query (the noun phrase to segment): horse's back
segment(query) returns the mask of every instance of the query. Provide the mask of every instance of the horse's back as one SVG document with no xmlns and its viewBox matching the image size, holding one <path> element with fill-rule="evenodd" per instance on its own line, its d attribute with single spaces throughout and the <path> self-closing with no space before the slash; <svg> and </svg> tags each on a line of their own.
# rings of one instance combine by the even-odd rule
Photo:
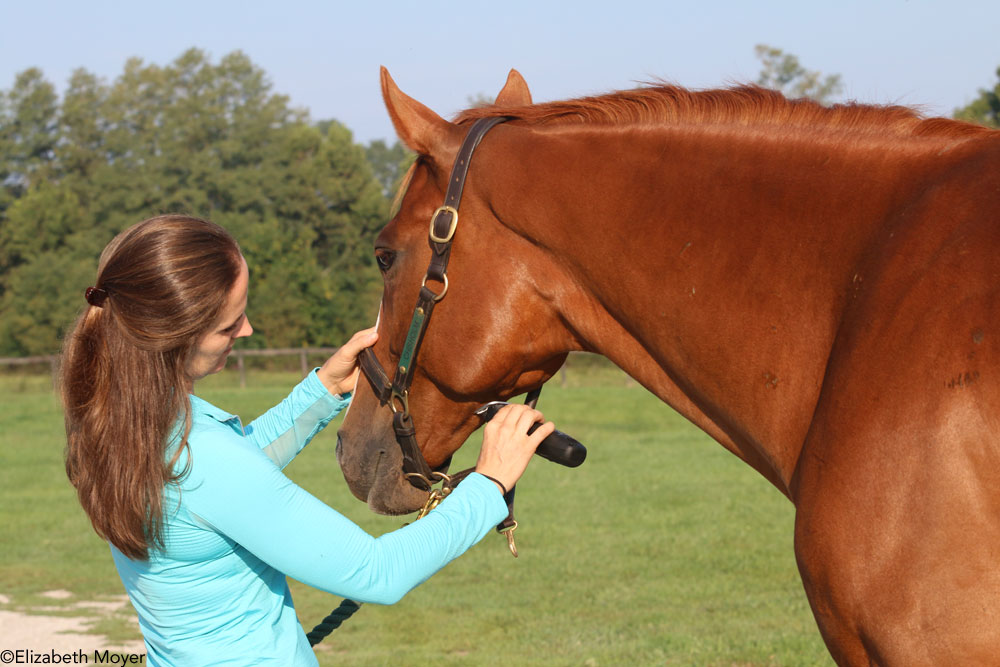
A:
<svg viewBox="0 0 1000 667">
<path fill-rule="evenodd" d="M 797 552 L 807 589 L 830 645 L 852 645 L 847 636 L 861 634 L 854 653 L 836 657 L 851 665 L 865 656 L 889 664 L 993 664 L 1000 641 L 1000 168 L 1000 141 L 995 141 L 924 183 L 887 218 L 880 236 L 852 278 L 847 307 L 829 364 L 821 397 L 797 473 Z"/>
</svg>

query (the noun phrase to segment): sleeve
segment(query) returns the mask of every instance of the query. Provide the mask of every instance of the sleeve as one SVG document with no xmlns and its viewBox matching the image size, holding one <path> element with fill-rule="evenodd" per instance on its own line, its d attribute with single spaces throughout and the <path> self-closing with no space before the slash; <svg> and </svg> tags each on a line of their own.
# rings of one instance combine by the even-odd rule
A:
<svg viewBox="0 0 1000 667">
<path fill-rule="evenodd" d="M 225 439 L 225 444 L 192 438 L 192 467 L 184 485 L 184 501 L 191 512 L 277 570 L 313 587 L 360 601 L 392 604 L 477 542 L 508 514 L 500 491 L 491 481 L 478 474 L 469 475 L 436 509 L 422 519 L 400 529 L 375 538 L 289 480 L 262 452 L 232 433 L 221 428 L 211 433 L 211 440 Z"/>
<path fill-rule="evenodd" d="M 303 379 L 282 402 L 272 408 L 246 426 L 244 431 L 248 439 L 255 444 L 280 468 L 284 468 L 311 440 L 318 433 L 350 403 L 351 395 L 331 395 L 313 370 Z"/>
</svg>

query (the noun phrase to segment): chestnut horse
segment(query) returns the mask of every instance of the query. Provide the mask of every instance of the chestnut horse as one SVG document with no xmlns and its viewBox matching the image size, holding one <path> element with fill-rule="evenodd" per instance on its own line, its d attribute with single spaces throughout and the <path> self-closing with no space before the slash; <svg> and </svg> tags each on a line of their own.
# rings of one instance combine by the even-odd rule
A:
<svg viewBox="0 0 1000 667">
<path fill-rule="evenodd" d="M 754 87 L 695 92 L 662 84 L 600 97 L 533 105 L 524 80 L 513 70 L 494 105 L 465 111 L 451 123 L 402 92 L 383 69 L 384 100 L 400 139 L 418 154 L 396 214 L 376 240 L 375 255 L 385 277 L 376 358 L 390 370 L 400 355 L 429 256 L 428 221 L 442 201 L 455 155 L 472 121 L 481 117 L 508 116 L 484 137 L 471 162 L 448 271 L 450 287 L 425 335 L 408 398 L 419 446 L 430 467 L 441 467 L 479 424 L 475 408 L 534 389 L 555 373 L 571 350 L 600 352 L 769 480 L 796 507 L 795 552 L 804 587 L 827 647 L 840 665 L 997 665 L 1000 648 L 1000 132 L 945 119 L 923 119 L 907 108 L 844 105 L 828 108 Z M 362 380 L 339 435 L 338 458 L 352 492 L 379 513 L 404 513 L 419 507 L 427 496 L 405 480 L 389 411 Z"/>
</svg>

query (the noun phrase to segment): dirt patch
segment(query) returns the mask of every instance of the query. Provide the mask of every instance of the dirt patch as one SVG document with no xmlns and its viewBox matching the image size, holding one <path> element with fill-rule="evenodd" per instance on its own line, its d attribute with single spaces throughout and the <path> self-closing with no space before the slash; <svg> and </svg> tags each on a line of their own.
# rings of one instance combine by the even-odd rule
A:
<svg viewBox="0 0 1000 667">
<path fill-rule="evenodd" d="M 126 597 L 97 601 L 80 601 L 54 606 L 24 608 L 12 605 L 9 596 L 0 595 L 0 651 L 31 651 L 38 654 L 82 652 L 86 654 L 105 650 L 136 655 L 146 653 L 143 641 L 124 641 L 112 642 L 102 635 L 93 633 L 94 625 L 113 615 L 130 614 L 134 615 Z M 41 595 L 58 602 L 73 599 L 73 594 L 66 591 L 50 591 Z"/>
</svg>

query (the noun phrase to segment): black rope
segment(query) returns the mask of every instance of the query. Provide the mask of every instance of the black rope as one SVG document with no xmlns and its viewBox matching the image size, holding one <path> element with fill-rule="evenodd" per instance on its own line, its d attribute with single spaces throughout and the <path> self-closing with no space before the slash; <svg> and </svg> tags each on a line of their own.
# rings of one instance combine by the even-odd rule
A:
<svg viewBox="0 0 1000 667">
<path fill-rule="evenodd" d="M 349 599 L 344 599 L 338 607 L 320 623 L 313 628 L 313 630 L 306 635 L 311 647 L 315 646 L 342 624 L 342 622 L 350 617 L 360 608 L 361 604 Z"/>
</svg>

